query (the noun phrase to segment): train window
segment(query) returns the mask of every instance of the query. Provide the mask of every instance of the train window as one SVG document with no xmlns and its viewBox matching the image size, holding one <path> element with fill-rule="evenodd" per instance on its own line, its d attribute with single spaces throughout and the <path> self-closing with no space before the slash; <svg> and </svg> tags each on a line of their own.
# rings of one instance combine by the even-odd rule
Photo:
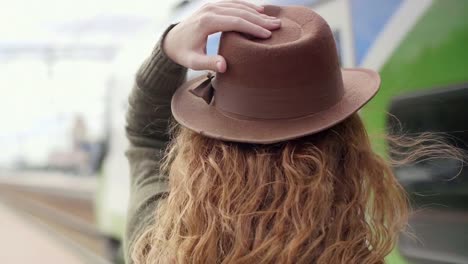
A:
<svg viewBox="0 0 468 264">
<path fill-rule="evenodd" d="M 462 162 L 457 160 L 443 159 L 427 160 L 423 159 L 413 164 L 395 169 L 395 173 L 401 183 L 407 191 L 415 211 L 410 218 L 410 229 L 418 239 L 411 238 L 405 235 L 401 236 L 399 245 L 401 253 L 415 263 L 440 263 L 438 259 L 441 255 L 457 261 L 452 263 L 468 263 L 468 255 L 464 240 L 459 234 L 468 234 L 468 169 L 463 169 Z M 441 136 L 448 142 L 468 151 L 468 84 L 458 86 L 431 90 L 427 92 L 419 92 L 394 98 L 390 106 L 389 112 L 395 117 L 388 118 L 387 127 L 392 134 L 401 129 L 405 134 L 428 132 L 434 132 Z"/>
<path fill-rule="evenodd" d="M 217 33 L 210 35 L 207 41 L 206 51 L 208 55 L 216 55 L 218 52 L 219 45 L 221 34 L 222 33 Z"/>
<path fill-rule="evenodd" d="M 389 119 L 388 128 L 392 130 L 401 128 L 405 133 L 414 134 L 425 132 L 434 132 L 441 136 L 450 143 L 462 148 L 468 149 L 468 104 L 468 85 L 432 90 L 428 92 L 416 93 L 395 98 L 392 102 L 390 108 L 390 113 L 395 117 Z M 454 177 L 460 169 L 460 161 L 442 159 L 440 160 L 432 160 L 422 161 L 410 166 L 403 167 L 396 170 L 397 175 L 399 179 L 406 187 L 411 188 L 418 192 L 429 192 L 436 191 L 439 193 L 452 193 L 456 189 L 463 187 L 468 195 L 468 177 Z M 438 182 L 435 186 L 431 184 Z M 462 175 L 467 171 L 462 171 Z"/>
</svg>

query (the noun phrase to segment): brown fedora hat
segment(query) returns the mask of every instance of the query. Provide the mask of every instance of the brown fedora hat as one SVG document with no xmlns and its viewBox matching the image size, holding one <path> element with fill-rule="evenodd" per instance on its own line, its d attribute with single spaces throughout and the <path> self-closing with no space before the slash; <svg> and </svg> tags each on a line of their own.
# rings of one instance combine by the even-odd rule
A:
<svg viewBox="0 0 468 264">
<path fill-rule="evenodd" d="M 175 119 L 182 125 L 205 136 L 229 141 L 267 144 L 292 139 L 322 131 L 345 119 L 359 109 L 375 95 L 380 85 L 380 78 L 377 72 L 366 69 L 341 69 L 335 43 L 331 29 L 324 19 L 307 7 L 289 7 L 265 6 L 265 14 L 281 18 L 282 24 L 281 28 L 274 31 L 270 39 L 257 39 L 235 32 L 223 33 L 220 41 L 219 54 L 225 57 L 228 66 L 226 72 L 200 77 L 185 83 L 177 90 L 172 99 L 172 112 Z"/>
</svg>

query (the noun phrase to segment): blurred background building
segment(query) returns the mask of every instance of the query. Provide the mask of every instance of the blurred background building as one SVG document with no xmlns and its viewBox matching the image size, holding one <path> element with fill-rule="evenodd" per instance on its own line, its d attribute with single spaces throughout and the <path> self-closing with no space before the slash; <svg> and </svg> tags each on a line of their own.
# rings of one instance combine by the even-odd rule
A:
<svg viewBox="0 0 468 264">
<path fill-rule="evenodd" d="M 165 20 L 177 1 L 150 1 L 146 0 L 134 1 L 57 1 L 53 0 L 37 1 L 19 0 L 21 1 L 2 1 L 0 24 L 0 77 L 1 97 L 6 99 L 3 103 L 0 115 L 2 122 L 0 132 L 0 140 L 3 150 L 0 154 L 0 163 L 2 167 L 14 167 L 18 165 L 29 167 L 40 167 L 45 165 L 50 156 L 55 156 L 52 152 L 71 151 L 76 143 L 70 140 L 69 132 L 75 124 L 78 115 L 86 127 L 87 141 L 91 144 L 97 144 L 106 138 L 106 110 L 105 106 L 108 102 L 109 84 L 109 76 L 112 64 L 121 48 L 140 31 L 152 26 L 155 34 L 159 23 Z"/>
<path fill-rule="evenodd" d="M 129 187 L 128 165 L 124 154 L 127 144 L 124 132 L 127 97 L 133 83 L 134 74 L 168 24 L 182 19 L 209 1 L 201 0 L 82 0 L 0 1 L 0 106 L 0 218 L 6 223 L 0 239 L 0 248 L 13 249 L 0 251 L 0 259 L 9 259 L 11 263 L 29 263 L 28 258 L 47 257 L 46 263 L 121 263 L 121 240 L 124 229 Z M 303 5 L 312 8 L 324 17 L 333 28 L 342 67 L 367 67 L 379 71 L 383 80 L 381 93 L 360 112 L 371 135 L 380 135 L 398 128 L 409 133 L 442 132 L 455 144 L 462 148 L 468 145 L 468 28 L 468 0 L 269 0 L 252 2 L 260 4 Z M 395 171 L 408 192 L 415 208 L 425 208 L 410 218 L 411 229 L 419 239 L 415 241 L 402 235 L 399 245 L 387 259 L 390 264 L 468 263 L 468 206 L 468 178 L 464 169 L 457 178 L 452 179 L 461 167 L 456 161 L 421 162 Z M 207 50 L 211 55 L 217 52 L 219 34 L 214 34 L 208 40 Z M 372 142 L 382 155 L 388 155 L 387 143 L 378 137 Z M 47 245 L 43 251 L 36 250 L 38 244 Z M 189 78 L 201 74 L 190 70 Z M 399 120 L 389 118 L 388 112 Z"/>
</svg>

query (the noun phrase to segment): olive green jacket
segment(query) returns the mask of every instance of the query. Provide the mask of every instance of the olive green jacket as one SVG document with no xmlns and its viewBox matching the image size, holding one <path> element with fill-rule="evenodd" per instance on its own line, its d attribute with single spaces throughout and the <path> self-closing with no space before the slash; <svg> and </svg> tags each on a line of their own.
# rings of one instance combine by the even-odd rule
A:
<svg viewBox="0 0 468 264">
<path fill-rule="evenodd" d="M 185 81 L 187 69 L 171 61 L 162 51 L 161 44 L 165 34 L 174 26 L 170 26 L 166 31 L 148 59 L 142 65 L 137 73 L 134 86 L 129 97 L 129 107 L 126 118 L 127 122 L 126 131 L 130 146 L 126 153 L 130 165 L 131 185 L 130 200 L 127 217 L 126 230 L 124 240 L 124 252 L 126 263 L 131 264 L 131 251 L 136 240 L 154 221 L 154 212 L 159 200 L 167 196 L 168 186 L 168 176 L 160 174 L 159 165 L 169 141 L 169 121 L 171 117 L 171 98 L 176 89 Z"/>
</svg>

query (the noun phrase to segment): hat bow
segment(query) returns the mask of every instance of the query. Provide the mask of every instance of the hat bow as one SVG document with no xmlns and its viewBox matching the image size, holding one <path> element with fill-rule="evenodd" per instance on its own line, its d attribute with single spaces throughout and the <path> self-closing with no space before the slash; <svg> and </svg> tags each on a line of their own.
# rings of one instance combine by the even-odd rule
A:
<svg viewBox="0 0 468 264">
<path fill-rule="evenodd" d="M 191 93 L 196 96 L 203 99 L 207 104 L 210 104 L 214 95 L 214 90 L 215 90 L 212 84 L 212 80 L 215 76 L 210 72 L 207 73 L 206 80 L 205 80 L 197 86 L 190 90 Z"/>
</svg>

